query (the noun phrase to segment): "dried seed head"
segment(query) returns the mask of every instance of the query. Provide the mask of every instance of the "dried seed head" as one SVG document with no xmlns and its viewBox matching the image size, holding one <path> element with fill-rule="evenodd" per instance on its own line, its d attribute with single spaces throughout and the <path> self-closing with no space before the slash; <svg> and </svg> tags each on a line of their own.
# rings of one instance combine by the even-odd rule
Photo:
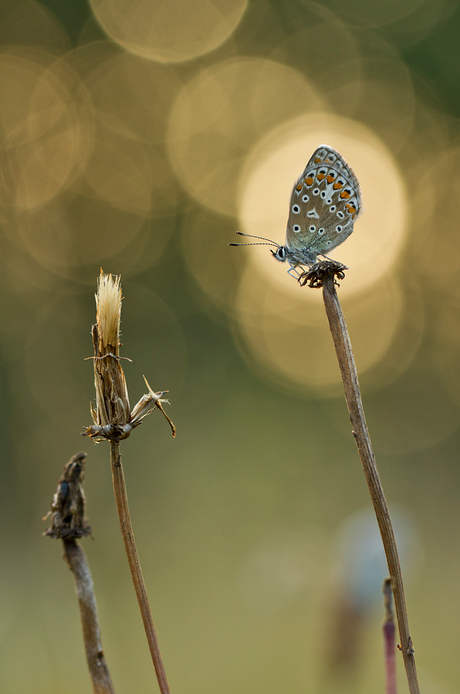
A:
<svg viewBox="0 0 460 694">
<path fill-rule="evenodd" d="M 93 361 L 96 396 L 96 409 L 91 404 L 91 412 L 94 424 L 86 429 L 83 435 L 92 437 L 96 440 L 109 439 L 119 441 L 128 437 L 133 429 L 155 408 L 160 409 L 168 421 L 175 437 L 174 425 L 164 411 L 161 403 L 166 401 L 160 397 L 167 391 L 154 393 L 147 382 L 149 393 L 143 396 L 131 412 L 126 382 L 123 370 L 120 364 L 119 341 L 122 295 L 119 276 L 105 275 L 101 270 L 96 297 L 97 321 L 92 330 L 94 353 Z"/>
<path fill-rule="evenodd" d="M 87 523 L 85 516 L 85 508 L 86 502 L 82 484 L 84 480 L 84 468 L 86 453 L 81 452 L 73 456 L 64 468 L 64 471 L 59 481 L 51 506 L 51 510 L 45 517 L 51 516 L 51 526 L 44 534 L 54 538 L 71 539 L 79 538 L 91 534 L 91 528 Z"/>
<path fill-rule="evenodd" d="M 100 276 L 98 282 L 98 290 L 95 296 L 97 311 L 98 349 L 101 356 L 110 353 L 116 356 L 119 356 L 119 340 L 121 313 L 122 294 L 121 287 L 121 279 L 119 276 L 105 275 L 101 269 Z"/>
<path fill-rule="evenodd" d="M 97 322 L 92 329 L 94 353 L 94 371 L 96 395 L 96 410 L 92 409 L 93 420 L 96 425 L 104 427 L 111 426 L 125 426 L 130 420 L 130 405 L 124 373 L 120 364 L 119 353 L 119 339 L 122 295 L 121 291 L 120 278 L 116 276 L 104 275 L 101 269 L 96 297 L 97 315 Z"/>
</svg>

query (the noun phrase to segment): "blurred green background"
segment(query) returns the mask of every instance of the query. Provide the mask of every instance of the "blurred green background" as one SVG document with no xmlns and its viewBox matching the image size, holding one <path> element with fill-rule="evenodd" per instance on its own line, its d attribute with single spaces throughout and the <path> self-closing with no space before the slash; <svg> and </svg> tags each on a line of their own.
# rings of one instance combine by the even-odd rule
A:
<svg viewBox="0 0 460 694">
<path fill-rule="evenodd" d="M 94 539 L 82 541 L 93 571 L 106 658 L 118 692 L 156 692 L 156 683 L 124 555 L 112 494 L 108 446 L 81 439 L 80 432 L 90 424 L 89 402 L 94 398 L 90 329 L 95 317 L 94 293 L 99 270 L 123 275 L 122 353 L 134 361 L 123 363 L 133 405 L 144 392 L 143 373 L 155 390 L 169 389 L 169 413 L 178 429 L 175 441 L 160 413 L 153 413 L 122 447 L 134 529 L 172 692 L 366 694 L 383 691 L 381 587 L 386 571 L 353 438 L 319 291 L 300 288 L 264 247 L 228 249 L 237 229 L 283 241 L 291 187 L 316 147 L 324 141 L 341 151 L 363 185 L 364 212 L 351 238 L 331 255 L 350 266 L 340 291 L 356 355 L 366 412 L 380 472 L 400 538 L 408 610 L 423 693 L 452 694 L 460 690 L 457 649 L 460 617 L 459 500 L 460 319 L 458 201 L 460 197 L 460 4 L 454 0 L 247 1 L 243 0 L 94 0 L 86 2 L 0 0 L 1 267 L 0 324 L 2 415 L 0 686 L 2 693 L 90 693 L 72 577 L 64 565 L 60 544 L 42 537 L 46 513 L 64 464 L 80 449 L 88 452 L 85 487 Z M 407 691 L 400 660 L 401 691 Z"/>
</svg>

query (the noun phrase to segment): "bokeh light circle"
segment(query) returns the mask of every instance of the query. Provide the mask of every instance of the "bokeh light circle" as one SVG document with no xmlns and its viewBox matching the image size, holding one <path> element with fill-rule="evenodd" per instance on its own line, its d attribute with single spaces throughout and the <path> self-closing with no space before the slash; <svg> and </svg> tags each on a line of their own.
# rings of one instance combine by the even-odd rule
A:
<svg viewBox="0 0 460 694">
<path fill-rule="evenodd" d="M 164 141 L 167 118 L 172 104 L 182 86 L 175 67 L 152 62 L 122 51 L 117 47 L 100 43 L 77 49 L 72 55 L 72 59 L 82 72 L 89 73 L 83 75 L 83 83 L 91 98 L 96 116 L 105 127 L 125 137 L 151 143 L 160 143 Z"/>
<path fill-rule="evenodd" d="M 299 289 L 297 296 L 274 284 L 265 282 L 259 274 L 256 282 L 252 270 L 249 266 L 243 275 L 235 302 L 235 316 L 237 323 L 236 337 L 243 355 L 253 367 L 263 372 L 264 376 L 290 390 L 300 391 L 313 390 L 324 396 L 336 395 L 341 379 L 323 304 L 309 301 L 308 294 L 314 293 L 321 302 L 321 291 L 307 288 Z M 351 337 L 357 365 L 360 374 L 370 369 L 382 359 L 390 347 L 402 318 L 404 305 L 401 289 L 398 283 L 385 277 L 382 281 L 369 288 L 358 297 L 354 296 L 342 302 Z"/>
<path fill-rule="evenodd" d="M 175 101 L 171 114 L 168 131 L 168 150 L 172 166 L 181 184 L 190 195 L 209 208 L 220 213 L 233 215 L 237 213 L 236 201 L 238 178 L 248 152 L 260 138 L 282 123 L 306 112 L 315 112 L 324 108 L 324 102 L 310 81 L 300 72 L 280 63 L 258 58 L 239 58 L 229 60 L 202 71 L 186 85 Z"/>
<path fill-rule="evenodd" d="M 375 0 L 371 4 L 365 0 L 352 0 L 345 4 L 337 0 L 330 0 L 328 6 L 345 20 L 357 25 L 366 26 L 379 26 L 394 22 L 411 15 L 417 10 L 420 5 L 427 4 L 422 0 Z"/>
<path fill-rule="evenodd" d="M 78 78 L 62 63 L 55 61 L 51 55 L 20 48 L 0 53 L 0 93 L 3 105 L 0 118 L 2 146 L 5 159 L 2 194 L 5 203 L 20 210 L 37 208 L 53 198 L 69 183 L 87 153 L 84 131 L 72 95 L 79 86 Z"/>
<path fill-rule="evenodd" d="M 99 23 L 113 41 L 123 46 L 127 51 L 151 60 L 173 63 L 187 61 L 214 50 L 227 40 L 238 25 L 246 9 L 247 0 L 171 0 L 164 2 L 145 0 L 90 0 L 91 7 Z"/>
</svg>

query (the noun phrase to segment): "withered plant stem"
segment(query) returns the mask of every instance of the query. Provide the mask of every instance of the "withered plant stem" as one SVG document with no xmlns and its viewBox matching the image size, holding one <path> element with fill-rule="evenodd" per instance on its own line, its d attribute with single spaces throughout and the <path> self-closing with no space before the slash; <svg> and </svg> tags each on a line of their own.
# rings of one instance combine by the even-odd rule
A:
<svg viewBox="0 0 460 694">
<path fill-rule="evenodd" d="M 377 468 L 363 408 L 356 367 L 346 324 L 335 287 L 334 275 L 330 272 L 323 281 L 323 298 L 340 369 L 353 433 L 376 515 L 391 577 L 402 651 L 409 687 L 410 694 L 420 694 L 413 648 L 409 628 L 400 563 L 392 523 Z"/>
<path fill-rule="evenodd" d="M 81 546 L 73 539 L 64 539 L 63 542 L 65 555 L 68 565 L 74 574 L 76 589 L 79 605 L 83 634 L 87 661 L 92 683 L 94 694 L 116 694 L 112 683 L 102 647 L 98 619 L 96 602 L 91 574 L 85 553 Z"/>
<path fill-rule="evenodd" d="M 392 605 L 392 582 L 390 578 L 384 580 L 383 589 L 385 612 L 385 617 L 383 625 L 384 657 L 384 663 L 386 678 L 386 694 L 397 694 L 396 667 L 396 643 L 395 636 L 396 630 Z"/>
<path fill-rule="evenodd" d="M 130 518 L 125 480 L 121 460 L 119 442 L 111 440 L 110 445 L 110 453 L 113 485 L 117 510 L 123 539 L 134 586 L 140 609 L 149 646 L 159 686 L 161 694 L 170 694 L 170 691 L 161 655 L 158 641 L 154 625 L 136 546 Z"/>
</svg>

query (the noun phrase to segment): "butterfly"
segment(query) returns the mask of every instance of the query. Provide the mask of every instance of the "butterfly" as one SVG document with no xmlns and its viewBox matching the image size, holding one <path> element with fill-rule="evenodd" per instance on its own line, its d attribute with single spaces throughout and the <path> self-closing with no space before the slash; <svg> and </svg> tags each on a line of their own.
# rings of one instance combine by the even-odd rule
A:
<svg viewBox="0 0 460 694">
<path fill-rule="evenodd" d="M 229 246 L 258 245 L 273 245 L 278 249 L 270 251 L 278 261 L 290 263 L 289 274 L 295 273 L 297 277 L 302 273 L 297 269 L 313 265 L 317 260 L 318 255 L 325 257 L 324 253 L 333 249 L 345 241 L 353 233 L 354 223 L 362 210 L 362 195 L 359 182 L 354 172 L 338 151 L 324 143 L 316 149 L 292 190 L 286 234 L 286 241 L 284 246 L 263 237 L 249 235 L 242 232 L 235 232 L 243 236 L 259 239 L 265 243 L 230 243 Z"/>
</svg>

